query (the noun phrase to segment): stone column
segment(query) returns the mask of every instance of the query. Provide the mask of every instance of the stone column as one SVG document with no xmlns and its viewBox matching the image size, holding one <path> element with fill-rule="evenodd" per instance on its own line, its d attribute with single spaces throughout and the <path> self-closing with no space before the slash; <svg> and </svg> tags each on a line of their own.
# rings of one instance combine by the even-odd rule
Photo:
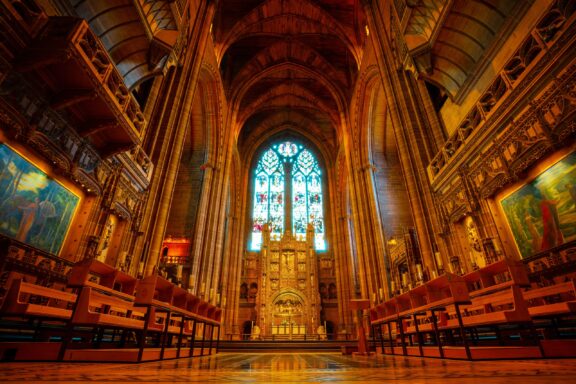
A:
<svg viewBox="0 0 576 384">
<path fill-rule="evenodd" d="M 156 201 L 149 201 L 151 208 L 148 214 L 150 233 L 149 237 L 150 245 L 148 258 L 145 271 L 145 276 L 153 273 L 158 263 L 162 244 L 164 237 L 174 189 L 185 137 L 190 121 L 189 116 L 195 90 L 197 85 L 199 72 L 215 9 L 215 1 L 202 2 L 196 12 L 194 20 L 190 20 L 191 26 L 182 67 L 180 81 L 177 87 L 171 91 L 177 93 L 177 97 L 173 98 L 166 95 L 166 103 L 173 99 L 174 105 L 164 106 L 169 112 L 163 119 L 167 121 L 159 121 L 159 125 L 156 129 L 166 122 L 171 126 L 175 127 L 173 134 L 163 138 L 162 146 L 169 154 L 161 169 L 156 169 L 154 180 L 157 190 L 155 195 Z"/>
<path fill-rule="evenodd" d="M 422 257 L 424 265 L 429 272 L 436 269 L 433 257 L 432 246 L 435 234 L 441 231 L 426 170 L 428 164 L 440 143 L 434 141 L 443 139 L 442 135 L 431 132 L 428 121 L 429 116 L 422 112 L 422 106 L 418 96 L 420 91 L 408 73 L 398 68 L 394 58 L 397 54 L 390 45 L 390 38 L 386 33 L 386 24 L 383 18 L 385 13 L 381 8 L 381 3 L 373 0 L 362 0 L 365 10 L 370 31 L 383 84 L 386 91 L 386 97 L 397 142 L 397 146 L 412 210 L 415 226 L 418 234 Z"/>
</svg>

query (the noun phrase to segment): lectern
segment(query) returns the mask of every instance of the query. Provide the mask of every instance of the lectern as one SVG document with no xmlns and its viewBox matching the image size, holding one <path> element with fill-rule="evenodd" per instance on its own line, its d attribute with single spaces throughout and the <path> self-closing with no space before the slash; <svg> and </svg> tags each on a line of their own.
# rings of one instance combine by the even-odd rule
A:
<svg viewBox="0 0 576 384">
<path fill-rule="evenodd" d="M 357 354 L 362 355 L 368 355 L 370 354 L 368 350 L 367 345 L 365 333 L 363 325 L 363 316 L 362 312 L 370 307 L 370 301 L 367 299 L 354 299 L 350 301 L 350 309 L 356 313 L 357 322 L 358 344 L 358 350 Z"/>
</svg>

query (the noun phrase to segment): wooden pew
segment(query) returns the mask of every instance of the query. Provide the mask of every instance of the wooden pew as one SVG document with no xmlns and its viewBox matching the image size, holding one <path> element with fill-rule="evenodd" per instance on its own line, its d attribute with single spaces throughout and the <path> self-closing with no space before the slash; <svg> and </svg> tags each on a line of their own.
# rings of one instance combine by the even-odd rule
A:
<svg viewBox="0 0 576 384">
<path fill-rule="evenodd" d="M 446 322 L 447 318 L 443 313 L 446 306 L 453 306 L 457 309 L 462 304 L 470 302 L 465 281 L 459 276 L 451 274 L 446 274 L 428 282 L 405 293 L 395 297 L 381 304 L 372 312 L 376 319 L 371 322 L 373 326 L 387 325 L 391 353 L 395 353 L 394 346 L 394 340 L 399 340 L 403 354 L 416 354 L 422 356 L 443 356 L 442 346 L 439 338 L 438 327 Z M 436 344 L 435 351 L 424 347 L 424 338 L 428 334 L 433 334 L 433 340 Z M 396 324 L 396 335 L 392 331 L 392 324 Z M 414 347 L 413 337 L 417 338 L 418 346 Z M 386 352 L 386 348 L 382 341 L 382 349 Z"/>
<path fill-rule="evenodd" d="M 503 290 L 513 285 L 527 288 L 530 284 L 527 267 L 521 262 L 507 259 L 503 259 L 494 263 L 490 264 L 485 267 L 464 275 L 463 278 L 466 282 L 470 296 L 474 297 L 488 294 L 492 292 Z"/>
<path fill-rule="evenodd" d="M 72 325 L 92 326 L 99 327 L 108 327 L 122 329 L 142 330 L 144 328 L 143 311 L 139 308 L 135 307 L 133 302 L 117 297 L 98 292 L 97 290 L 91 287 L 83 287 L 72 319 Z"/>
<path fill-rule="evenodd" d="M 389 329 L 389 339 L 393 340 L 391 324 L 397 324 L 396 336 L 404 348 L 404 354 L 464 359 L 488 358 L 541 357 L 539 348 L 533 346 L 489 348 L 478 347 L 469 345 L 469 341 L 478 342 L 478 336 L 469 340 L 467 330 L 473 335 L 495 329 L 498 335 L 499 327 L 515 325 L 519 329 L 524 326 L 531 332 L 531 318 L 519 287 L 529 284 L 526 269 L 521 263 L 507 260 L 503 260 L 462 277 L 449 274 L 425 283 L 374 308 L 371 314 L 372 325 L 387 325 Z M 394 321 L 394 316 L 388 316 L 393 312 L 388 309 L 392 304 L 396 305 L 396 315 L 399 320 Z"/>
<path fill-rule="evenodd" d="M 185 321 L 188 316 L 185 309 L 187 300 L 186 291 L 176 286 L 169 281 L 157 275 L 151 275 L 139 281 L 136 289 L 135 298 L 135 304 L 148 309 L 148 315 L 145 320 L 144 339 L 149 331 L 158 331 L 154 317 L 163 312 L 165 321 L 161 336 L 160 349 L 160 359 L 169 358 L 177 358 L 179 355 L 179 349 L 169 350 L 170 356 L 165 356 L 166 352 L 166 347 L 173 335 L 179 335 L 181 329 L 184 329 Z M 144 346 L 141 342 L 139 346 L 138 361 L 142 361 L 144 350 Z M 177 317 L 182 321 L 177 326 L 174 321 L 173 317 Z M 174 305 L 179 304 L 181 307 Z"/>
<path fill-rule="evenodd" d="M 71 306 L 76 302 L 76 294 L 65 292 L 33 284 L 22 281 L 22 279 L 14 279 L 7 293 L 0 309 L 0 313 L 3 317 L 7 316 L 32 317 L 44 319 L 56 319 L 68 321 L 71 318 L 72 312 Z M 42 298 L 42 304 L 30 302 L 31 297 Z"/>
<path fill-rule="evenodd" d="M 192 316 L 187 324 L 191 327 L 190 332 L 189 350 L 188 352 L 189 356 L 195 356 L 195 351 L 199 351 L 196 348 L 196 341 L 197 332 L 199 331 L 202 320 L 198 314 L 198 309 L 202 302 L 200 298 L 190 293 L 189 292 L 188 297 L 186 304 L 186 312 L 192 314 Z M 196 354 L 200 356 L 201 351 Z"/>
<path fill-rule="evenodd" d="M 399 317 L 395 297 L 381 304 L 377 308 L 378 319 L 372 323 L 380 327 L 380 331 L 382 332 L 382 325 L 386 325 L 388 339 L 389 341 L 389 347 L 386 347 L 383 337 L 381 340 L 381 345 L 382 353 L 388 353 L 393 354 L 401 353 L 405 355 L 406 351 L 404 343 L 403 329 L 403 325 L 402 321 Z M 401 351 L 396 351 L 396 339 L 399 339 L 401 343 Z"/>
<path fill-rule="evenodd" d="M 219 341 L 220 331 L 220 323 L 221 309 L 214 305 L 209 305 L 206 314 L 207 319 L 206 323 L 210 328 L 209 334 L 210 336 L 208 348 L 208 355 L 212 354 L 214 338 L 214 334 L 215 330 L 217 331 L 216 340 Z M 217 346 L 216 349 L 217 352 Z"/>
<path fill-rule="evenodd" d="M 527 303 L 529 312 L 535 323 L 536 328 L 542 331 L 543 338 L 540 342 L 543 350 L 544 356 L 549 357 L 572 357 L 576 356 L 576 340 L 567 338 L 562 336 L 559 331 L 560 323 L 563 319 L 567 318 L 572 320 L 572 324 L 566 324 L 572 333 L 575 331 L 574 316 L 576 313 L 576 285 L 574 279 L 569 281 L 549 286 L 539 288 L 535 288 L 523 291 L 523 296 Z"/>
<path fill-rule="evenodd" d="M 145 306 L 157 312 L 165 312 L 168 320 L 166 324 L 176 324 L 164 328 L 164 340 L 169 340 L 172 335 L 178 335 L 178 347 L 175 357 L 181 356 L 182 352 L 181 344 L 185 339 L 189 341 L 190 348 L 184 355 L 194 356 L 198 354 L 204 354 L 205 350 L 212 353 L 213 334 L 214 328 L 219 328 L 221 311 L 216 307 L 189 293 L 185 290 L 158 276 L 149 276 L 139 282 L 136 292 L 136 305 Z M 201 340 L 196 340 L 196 332 L 201 334 Z M 196 349 L 196 342 L 200 342 L 200 350 Z"/>
<path fill-rule="evenodd" d="M 376 347 L 377 352 L 384 354 L 396 354 L 395 349 L 395 338 L 399 331 L 397 323 L 399 321 L 396 304 L 394 298 L 385 302 L 379 304 L 375 307 L 370 309 L 370 320 L 374 335 L 379 335 L 380 345 Z M 386 326 L 386 333 L 383 329 L 383 326 Z M 388 345 L 386 345 L 386 338 L 388 341 Z"/>
<path fill-rule="evenodd" d="M 472 349 L 470 358 L 510 358 L 541 357 L 541 350 L 537 347 L 528 345 L 518 346 L 513 345 L 510 340 L 505 342 L 502 337 L 502 328 L 506 328 L 507 332 L 514 332 L 524 338 L 525 329 L 531 334 L 531 338 L 536 339 L 527 305 L 522 295 L 521 287 L 529 284 L 526 267 L 521 263 L 509 260 L 502 260 L 463 276 L 470 292 L 471 303 L 462 307 L 462 322 L 473 343 L 479 346 Z M 452 339 L 451 332 L 460 327 L 454 307 L 448 307 L 447 311 L 448 319 L 445 324 L 439 327 L 440 331 L 444 332 L 447 339 Z M 498 340 L 499 345 L 495 347 L 483 339 L 493 334 Z M 461 341 L 466 342 L 468 337 L 465 333 Z M 452 356 L 458 355 L 456 351 L 451 350 Z"/>
<path fill-rule="evenodd" d="M 36 325 L 32 327 L 31 341 L 0 342 L 0 355 L 7 357 L 9 354 L 11 359 L 22 361 L 40 360 L 45 361 L 56 361 L 61 347 L 61 342 L 50 342 L 51 336 L 55 335 L 60 338 L 66 332 L 66 324 L 70 321 L 72 314 L 72 307 L 76 300 L 76 295 L 74 294 L 53 289 L 25 282 L 21 279 L 14 279 L 0 308 L 0 316 L 21 319 L 29 321 L 36 321 Z M 18 323 L 17 327 L 22 332 L 29 324 Z M 49 323 L 50 327 L 43 328 L 43 323 Z M 62 328 L 53 328 L 58 322 Z"/>
<path fill-rule="evenodd" d="M 418 347 L 417 351 L 420 356 L 444 357 L 444 353 L 438 330 L 447 323 L 447 317 L 445 310 L 449 305 L 455 309 L 457 322 L 460 317 L 460 306 L 469 303 L 470 299 L 466 284 L 462 277 L 452 274 L 445 274 L 407 292 L 410 302 L 411 310 L 406 312 L 406 319 L 405 332 L 412 346 L 413 342 L 413 335 L 417 337 Z M 426 340 L 437 346 L 424 348 Z M 415 348 L 410 348 L 407 354 L 416 354 Z M 459 329 L 463 332 L 462 323 L 458 322 Z M 465 344 L 466 351 L 468 352 L 467 344 Z"/>
<path fill-rule="evenodd" d="M 531 319 L 526 302 L 524 300 L 519 286 L 511 286 L 506 289 L 490 294 L 473 297 L 470 305 L 462 306 L 463 314 L 463 323 L 465 327 L 472 327 L 498 325 L 520 323 L 530 323 Z M 457 322 L 453 315 L 442 328 L 453 328 L 457 326 Z"/>
<path fill-rule="evenodd" d="M 467 306 L 463 306 L 464 314 L 463 322 L 466 327 L 488 325 L 523 323 L 529 323 L 531 319 L 526 304 L 523 299 L 520 287 L 529 286 L 530 283 L 525 265 L 518 261 L 504 259 L 472 272 L 463 276 L 467 284 L 472 303 Z M 456 325 L 452 311 L 444 328 L 450 328 Z"/>
<path fill-rule="evenodd" d="M 95 259 L 88 259 L 79 262 L 74 265 L 69 276 L 67 285 L 68 287 L 80 289 L 84 287 L 91 287 L 101 292 L 105 292 L 118 297 L 123 297 L 128 300 L 134 301 L 134 293 L 138 280 L 131 276 L 113 267 Z"/>
<path fill-rule="evenodd" d="M 68 287 L 78 290 L 79 294 L 69 327 L 69 331 L 61 355 L 62 360 L 112 361 L 117 359 L 121 361 L 130 361 L 126 349 L 133 334 L 139 342 L 143 338 L 144 320 L 147 314 L 145 309 L 135 306 L 134 291 L 137 283 L 137 279 L 111 266 L 94 259 L 79 261 L 73 266 L 69 276 Z M 105 344 L 106 349 L 102 348 L 104 340 L 112 341 Z M 121 339 L 116 343 L 116 337 L 119 333 Z"/>
<path fill-rule="evenodd" d="M 523 291 L 523 297 L 528 303 L 528 309 L 531 317 L 535 318 L 542 317 L 558 317 L 576 313 L 576 285 L 574 279 L 566 282 L 540 288 L 536 288 Z"/>
</svg>

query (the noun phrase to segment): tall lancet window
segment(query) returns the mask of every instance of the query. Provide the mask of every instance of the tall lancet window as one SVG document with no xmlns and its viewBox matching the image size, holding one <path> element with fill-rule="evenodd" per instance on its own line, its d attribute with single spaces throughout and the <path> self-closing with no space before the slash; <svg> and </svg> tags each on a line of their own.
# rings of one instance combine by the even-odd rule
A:
<svg viewBox="0 0 576 384">
<path fill-rule="evenodd" d="M 269 223 L 272 236 L 276 235 L 281 236 L 284 232 L 286 227 L 290 229 L 295 237 L 305 239 L 307 227 L 310 222 L 315 228 L 315 245 L 317 251 L 326 250 L 323 208 L 322 179 L 322 172 L 314 155 L 302 145 L 287 141 L 276 144 L 264 151 L 256 166 L 253 203 L 253 223 L 250 249 L 259 251 L 262 241 L 262 229 L 265 223 Z M 291 200 L 285 205 L 286 198 Z"/>
</svg>

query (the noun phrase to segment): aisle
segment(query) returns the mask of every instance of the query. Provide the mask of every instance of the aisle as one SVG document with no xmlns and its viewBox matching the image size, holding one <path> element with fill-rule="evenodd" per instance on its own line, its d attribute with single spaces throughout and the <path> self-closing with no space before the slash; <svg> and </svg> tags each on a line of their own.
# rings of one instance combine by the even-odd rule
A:
<svg viewBox="0 0 576 384">
<path fill-rule="evenodd" d="M 515 382 L 524 384 L 541 383 L 571 383 L 576 375 L 576 360 L 542 360 L 469 362 L 414 358 L 390 357 L 352 357 L 334 353 L 283 353 L 251 354 L 221 353 L 217 356 L 138 364 L 0 363 L 0 382 L 51 383 L 101 382 L 110 383 L 126 383 L 130 382 L 147 383 L 177 382 L 188 383 L 328 383 L 439 383 L 480 383 L 495 384 Z"/>
</svg>

